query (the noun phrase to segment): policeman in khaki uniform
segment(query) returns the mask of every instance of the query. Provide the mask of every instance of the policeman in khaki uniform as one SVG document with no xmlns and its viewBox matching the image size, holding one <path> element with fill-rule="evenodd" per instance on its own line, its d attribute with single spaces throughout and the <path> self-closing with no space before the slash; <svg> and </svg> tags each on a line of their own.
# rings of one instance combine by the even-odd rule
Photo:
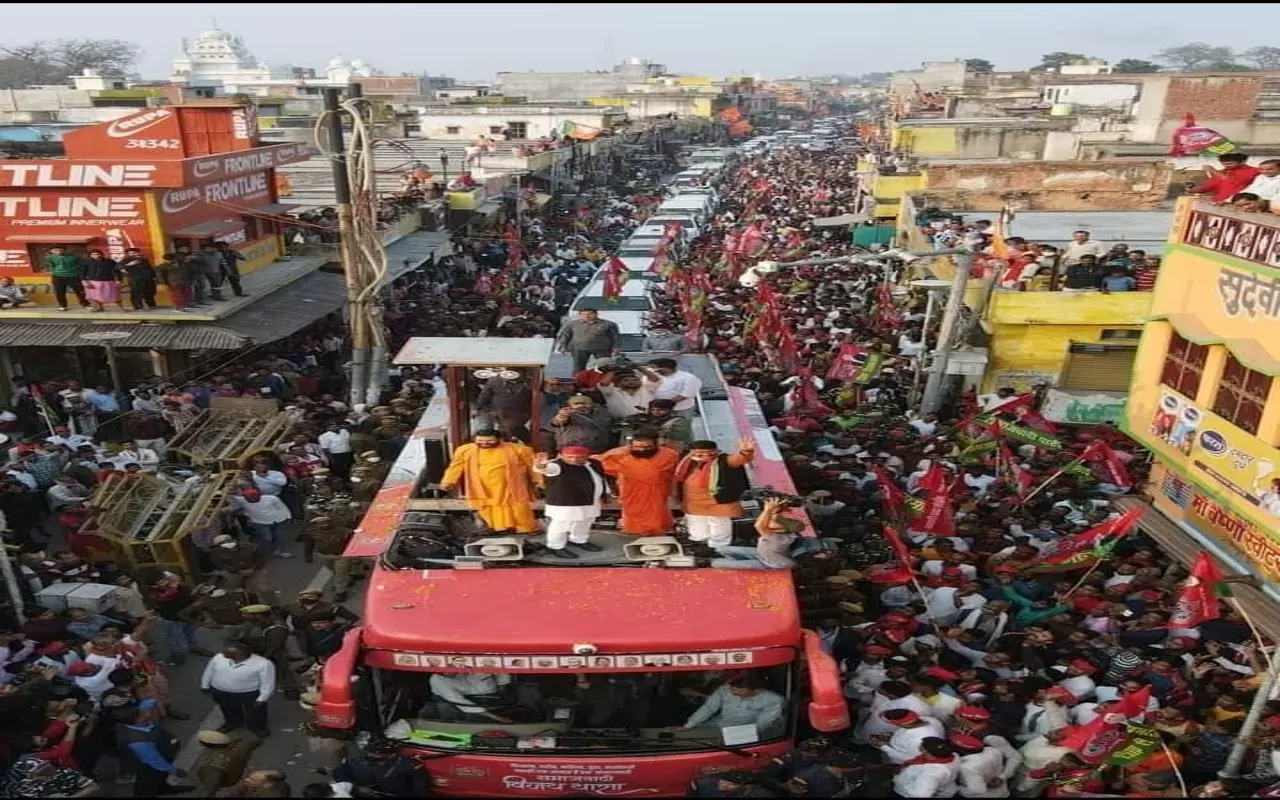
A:
<svg viewBox="0 0 1280 800">
<path fill-rule="evenodd" d="M 333 576 L 333 585 L 335 600 L 340 603 L 345 600 L 350 589 L 353 578 L 353 560 L 341 556 L 353 532 L 350 528 L 334 524 L 329 516 L 317 516 L 307 522 L 304 534 L 304 557 L 309 564 L 317 557 L 331 569 Z"/>
<path fill-rule="evenodd" d="M 268 659 L 275 665 L 277 686 L 288 699 L 296 699 L 300 694 L 298 675 L 290 665 L 288 649 L 291 633 L 288 627 L 274 612 L 271 606 L 264 604 L 255 604 L 242 607 L 240 612 L 244 622 L 228 633 L 228 642 L 239 642 L 248 647 L 251 651 Z"/>
<path fill-rule="evenodd" d="M 202 730 L 197 733 L 197 740 L 202 748 L 189 774 L 196 780 L 198 796 L 213 797 L 218 790 L 232 786 L 239 782 L 243 776 L 253 752 L 260 742 L 256 737 L 244 738 L 234 737 L 216 730 Z"/>
<path fill-rule="evenodd" d="M 203 627 L 212 628 L 233 627 L 244 623 L 240 608 L 260 603 L 260 599 L 255 593 L 246 589 L 227 589 L 216 588 L 209 584 L 204 584 L 196 587 L 194 591 L 195 601 L 180 613 L 183 619 Z"/>
</svg>

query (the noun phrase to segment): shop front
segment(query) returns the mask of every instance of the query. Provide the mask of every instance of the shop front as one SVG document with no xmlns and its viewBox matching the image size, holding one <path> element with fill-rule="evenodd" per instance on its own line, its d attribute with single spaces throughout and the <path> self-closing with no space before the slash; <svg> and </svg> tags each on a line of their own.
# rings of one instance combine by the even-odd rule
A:
<svg viewBox="0 0 1280 800">
<path fill-rule="evenodd" d="M 45 259 L 56 246 L 80 255 L 96 249 L 118 260 L 128 248 L 138 248 L 156 265 L 181 245 L 195 250 L 221 240 L 242 254 L 241 273 L 252 272 L 279 258 L 281 214 L 292 206 L 279 203 L 275 167 L 308 159 L 312 149 L 298 144 L 259 146 L 251 107 L 236 105 L 196 105 L 142 109 L 126 117 L 73 131 L 64 136 L 65 158 L 0 162 L 0 274 L 30 288 L 31 299 L 40 305 L 52 303 Z"/>
</svg>

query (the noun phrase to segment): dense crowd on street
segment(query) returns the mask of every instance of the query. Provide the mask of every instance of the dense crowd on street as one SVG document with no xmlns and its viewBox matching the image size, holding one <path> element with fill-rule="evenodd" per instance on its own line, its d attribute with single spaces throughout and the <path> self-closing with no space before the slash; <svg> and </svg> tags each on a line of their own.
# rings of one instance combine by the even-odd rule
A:
<svg viewBox="0 0 1280 800">
<path fill-rule="evenodd" d="M 717 187 L 724 200 L 706 234 L 662 269 L 664 302 L 650 320 L 643 363 L 613 359 L 614 345 L 579 340 L 573 323 L 597 324 L 590 311 L 569 319 L 571 301 L 608 258 L 609 244 L 645 219 L 659 190 L 657 168 L 639 167 L 632 189 L 601 188 L 574 203 L 456 243 L 455 254 L 397 281 L 383 307 L 393 347 L 413 336 L 547 337 L 578 360 L 576 375 L 512 393 L 498 379 L 476 398 L 478 439 L 529 438 L 549 495 L 558 478 L 593 459 L 610 478 L 623 475 L 622 530 L 646 535 L 676 529 L 663 501 L 677 482 L 685 489 L 682 529 L 711 568 L 790 570 L 796 578 L 806 622 L 839 666 L 854 727 L 846 733 L 806 737 L 795 752 L 761 769 L 698 777 L 689 791 L 700 797 L 901 797 L 1240 796 L 1280 783 L 1280 709 L 1268 704 L 1249 741 L 1238 739 L 1273 654 L 1231 602 L 1188 596 L 1187 572 L 1145 537 L 1113 501 L 1142 488 L 1148 459 L 1111 426 L 1058 426 L 1041 416 L 1036 389 L 951 394 L 937 413 L 916 413 L 921 357 L 936 341 L 937 323 L 925 326 L 925 298 L 896 285 L 904 264 L 854 247 L 844 230 L 814 227 L 814 220 L 847 214 L 863 203 L 854 168 L 867 143 L 818 152 L 786 147 L 741 158 Z M 69 381 L 17 384 L 0 424 L 11 444 L 0 487 L 23 607 L 0 606 L 0 711 L 5 717 L 0 794 L 29 797 L 88 796 L 115 780 L 138 797 L 186 792 L 233 797 L 288 797 L 293 791 L 280 771 L 254 761 L 255 747 L 269 734 L 272 696 L 315 704 L 308 681 L 356 618 L 341 604 L 361 576 L 361 568 L 341 557 L 343 546 L 432 393 L 429 370 L 393 369 L 382 405 L 344 404 L 342 321 L 332 318 L 199 377 L 150 382 L 125 394 Z M 165 480 L 194 491 L 212 476 L 167 446 L 220 397 L 267 400 L 296 420 L 277 447 L 247 455 L 230 494 L 196 536 L 190 575 L 130 565 L 92 529 L 94 488 L 115 480 Z M 752 540 L 735 543 L 718 521 L 742 515 L 741 496 L 710 495 L 701 464 L 716 462 L 729 477 L 755 456 L 751 445 L 729 454 L 691 436 L 695 386 L 670 357 L 689 350 L 714 353 L 727 382 L 756 392 L 816 536 L 797 536 L 802 521 L 779 498 L 765 503 Z M 432 764 L 417 765 L 382 738 L 356 749 L 349 735 L 312 725 L 303 730 L 315 783 L 297 789 L 306 797 L 424 796 Z M 1148 288 L 1158 261 L 1076 235 L 1077 254 L 1005 238 L 1010 289 L 1071 258 L 1131 271 L 1133 284 L 1098 283 L 1104 292 Z M 199 732 L 197 762 L 183 775 L 166 721 L 196 711 L 169 692 L 166 670 L 193 657 L 204 664 L 200 685 L 223 712 L 223 728 Z M 333 568 L 333 590 L 284 598 L 272 589 L 271 564 L 298 555 Z M 920 218 L 938 247 L 992 248 L 989 226 L 940 215 Z M 44 607 L 45 589 L 67 582 L 114 585 L 111 607 Z M 549 515 L 564 550 L 589 544 L 575 517 Z M 666 465 L 646 492 L 625 483 L 637 460 Z M 756 270 L 757 262 L 852 256 L 837 265 Z M 765 691 L 729 674 L 724 681 L 743 708 Z M 528 419 L 530 391 L 542 391 L 542 419 Z M 738 724 L 732 699 L 718 712 L 720 725 Z M 487 518 L 495 530 L 527 525 Z"/>
</svg>

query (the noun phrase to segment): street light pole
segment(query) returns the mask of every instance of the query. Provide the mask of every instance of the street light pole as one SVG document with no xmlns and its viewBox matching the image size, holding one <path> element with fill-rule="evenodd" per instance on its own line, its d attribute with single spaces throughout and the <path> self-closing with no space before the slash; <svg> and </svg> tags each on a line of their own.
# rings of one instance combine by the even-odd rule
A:
<svg viewBox="0 0 1280 800">
<path fill-rule="evenodd" d="M 919 411 L 920 414 L 936 413 L 941 405 L 949 357 L 952 350 L 952 343 L 960 318 L 960 311 L 963 304 L 972 262 L 972 254 L 966 251 L 955 257 L 955 273 L 947 303 L 945 307 L 942 322 Z"/>
<path fill-rule="evenodd" d="M 441 164 L 443 180 L 442 183 L 445 191 L 447 191 L 448 181 L 448 166 L 449 160 L 447 152 L 442 147 L 438 153 L 438 158 Z"/>
</svg>

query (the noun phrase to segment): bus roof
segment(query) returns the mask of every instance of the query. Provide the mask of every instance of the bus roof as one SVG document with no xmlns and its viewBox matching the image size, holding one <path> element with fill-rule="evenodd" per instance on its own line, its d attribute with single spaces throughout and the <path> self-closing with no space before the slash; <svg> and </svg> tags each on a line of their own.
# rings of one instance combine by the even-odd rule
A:
<svg viewBox="0 0 1280 800">
<path fill-rule="evenodd" d="M 529 567 L 474 570 L 380 570 L 373 578 L 366 596 L 363 636 L 366 648 L 396 651 L 456 653 L 571 653 L 574 644 L 591 643 L 603 654 L 623 652 L 700 651 L 798 645 L 799 611 L 790 573 L 755 570 Z"/>
<path fill-rule="evenodd" d="M 459 366 L 485 367 L 498 366 L 545 366 L 551 356 L 553 340 L 544 338 L 516 338 L 412 337 L 394 358 L 393 363 L 399 365 L 447 364 Z"/>
</svg>

